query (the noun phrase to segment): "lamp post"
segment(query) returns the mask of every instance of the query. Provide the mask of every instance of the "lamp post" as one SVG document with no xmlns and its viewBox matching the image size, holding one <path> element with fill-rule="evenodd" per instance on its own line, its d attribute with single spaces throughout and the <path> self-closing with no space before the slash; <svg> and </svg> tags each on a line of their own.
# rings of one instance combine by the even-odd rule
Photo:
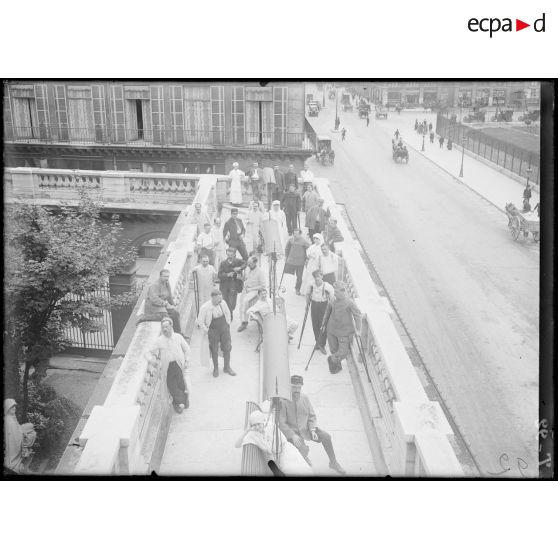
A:
<svg viewBox="0 0 558 558">
<path fill-rule="evenodd" d="M 422 134 L 423 138 L 421 151 L 424 152 L 425 150 L 425 144 L 426 130 L 424 129 Z"/>
<path fill-rule="evenodd" d="M 527 182 L 526 186 L 529 187 L 529 182 L 530 176 L 533 170 L 530 165 L 529 165 L 527 169 L 525 170 L 527 178 Z"/>
<path fill-rule="evenodd" d="M 468 136 L 466 136 L 463 138 L 462 145 L 462 154 L 461 165 L 459 175 L 460 178 L 463 178 L 463 171 L 464 157 L 465 143 L 468 142 Z"/>
</svg>

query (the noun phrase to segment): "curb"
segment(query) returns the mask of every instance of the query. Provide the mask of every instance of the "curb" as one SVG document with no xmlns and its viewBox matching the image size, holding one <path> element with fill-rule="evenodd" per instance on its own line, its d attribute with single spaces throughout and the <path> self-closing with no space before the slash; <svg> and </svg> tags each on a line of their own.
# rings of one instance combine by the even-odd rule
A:
<svg viewBox="0 0 558 558">
<path fill-rule="evenodd" d="M 447 174 L 452 178 L 459 183 L 463 185 L 467 188 L 472 192 L 481 198 L 500 211 L 501 213 L 506 214 L 505 210 L 501 208 L 489 199 L 484 196 L 470 186 L 469 185 L 453 175 L 452 173 L 430 158 L 425 155 L 423 155 L 421 151 L 415 148 L 408 142 L 406 142 L 408 146 L 414 151 L 429 161 Z"/>
</svg>

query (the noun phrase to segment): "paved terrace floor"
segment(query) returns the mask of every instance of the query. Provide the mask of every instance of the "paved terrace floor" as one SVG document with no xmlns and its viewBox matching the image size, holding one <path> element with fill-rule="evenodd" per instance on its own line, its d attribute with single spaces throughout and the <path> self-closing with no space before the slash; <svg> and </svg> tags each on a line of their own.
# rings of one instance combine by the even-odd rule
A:
<svg viewBox="0 0 558 558">
<path fill-rule="evenodd" d="M 159 474 L 164 475 L 240 475 L 242 451 L 233 446 L 244 430 L 245 401 L 258 401 L 259 377 L 259 355 L 255 351 L 258 336 L 256 323 L 251 322 L 247 330 L 237 334 L 239 323 L 237 308 L 231 328 L 233 349 L 230 363 L 237 376 L 233 377 L 221 373 L 217 379 L 212 377 L 212 368 L 200 366 L 200 344 L 202 337 L 199 329 L 195 329 L 191 339 L 192 356 L 190 372 L 193 386 L 190 408 L 180 415 L 173 415 Z M 369 447 L 355 393 L 345 361 L 343 371 L 336 375 L 330 375 L 325 356 L 316 351 L 307 372 L 304 368 L 312 350 L 314 340 L 309 316 L 300 350 L 297 348 L 305 307 L 305 298 L 294 293 L 295 276 L 285 275 L 283 282 L 287 314 L 300 324 L 289 347 L 290 374 L 303 374 L 305 381 L 303 391 L 310 397 L 318 418 L 318 425 L 331 434 L 338 460 L 349 475 L 375 476 L 374 461 Z M 328 466 L 329 461 L 321 444 L 309 442 L 314 475 L 336 475 Z M 267 257 L 262 257 L 262 267 L 267 274 Z M 223 219 L 229 219 L 228 210 L 224 209 Z M 279 278 L 283 263 L 278 264 Z"/>
</svg>

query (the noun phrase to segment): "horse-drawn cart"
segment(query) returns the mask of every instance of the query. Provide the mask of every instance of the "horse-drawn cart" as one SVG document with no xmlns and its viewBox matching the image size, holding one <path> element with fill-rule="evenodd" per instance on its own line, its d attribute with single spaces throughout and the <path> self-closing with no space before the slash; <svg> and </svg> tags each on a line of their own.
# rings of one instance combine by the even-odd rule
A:
<svg viewBox="0 0 558 558">
<path fill-rule="evenodd" d="M 392 144 L 392 155 L 393 159 L 396 163 L 400 163 L 404 162 L 407 164 L 409 160 L 409 154 L 408 150 L 405 145 Z"/>
<path fill-rule="evenodd" d="M 511 235 L 514 240 L 518 240 L 521 232 L 523 236 L 526 240 L 530 231 L 532 235 L 534 242 L 538 242 L 540 234 L 540 219 L 534 212 L 522 213 L 511 203 L 505 205 L 505 210 L 508 217 L 508 226 Z"/>
</svg>

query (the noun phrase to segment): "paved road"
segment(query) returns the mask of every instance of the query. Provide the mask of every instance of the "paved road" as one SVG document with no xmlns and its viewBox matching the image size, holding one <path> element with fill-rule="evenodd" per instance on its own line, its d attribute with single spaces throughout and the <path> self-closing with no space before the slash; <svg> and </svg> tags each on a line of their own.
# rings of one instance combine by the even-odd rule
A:
<svg viewBox="0 0 558 558">
<path fill-rule="evenodd" d="M 335 167 L 321 167 L 314 158 L 311 165 L 316 174 L 329 178 L 336 200 L 344 203 L 355 228 L 422 356 L 427 367 L 475 457 L 482 475 L 502 471 L 500 456 L 507 453 L 512 470 L 506 474 L 518 476 L 517 459 L 525 460 L 528 468 L 520 461 L 523 475 L 537 475 L 538 363 L 538 341 L 539 253 L 537 245 L 513 242 L 508 233 L 506 216 L 428 160 L 413 153 L 408 165 L 394 163 L 391 158 L 391 125 L 371 119 L 370 127 L 354 113 L 340 113 L 341 123 L 348 131 L 344 143 L 338 134 L 331 132 L 335 114 L 330 105 L 311 121 L 317 132 L 334 136 Z"/>
</svg>

